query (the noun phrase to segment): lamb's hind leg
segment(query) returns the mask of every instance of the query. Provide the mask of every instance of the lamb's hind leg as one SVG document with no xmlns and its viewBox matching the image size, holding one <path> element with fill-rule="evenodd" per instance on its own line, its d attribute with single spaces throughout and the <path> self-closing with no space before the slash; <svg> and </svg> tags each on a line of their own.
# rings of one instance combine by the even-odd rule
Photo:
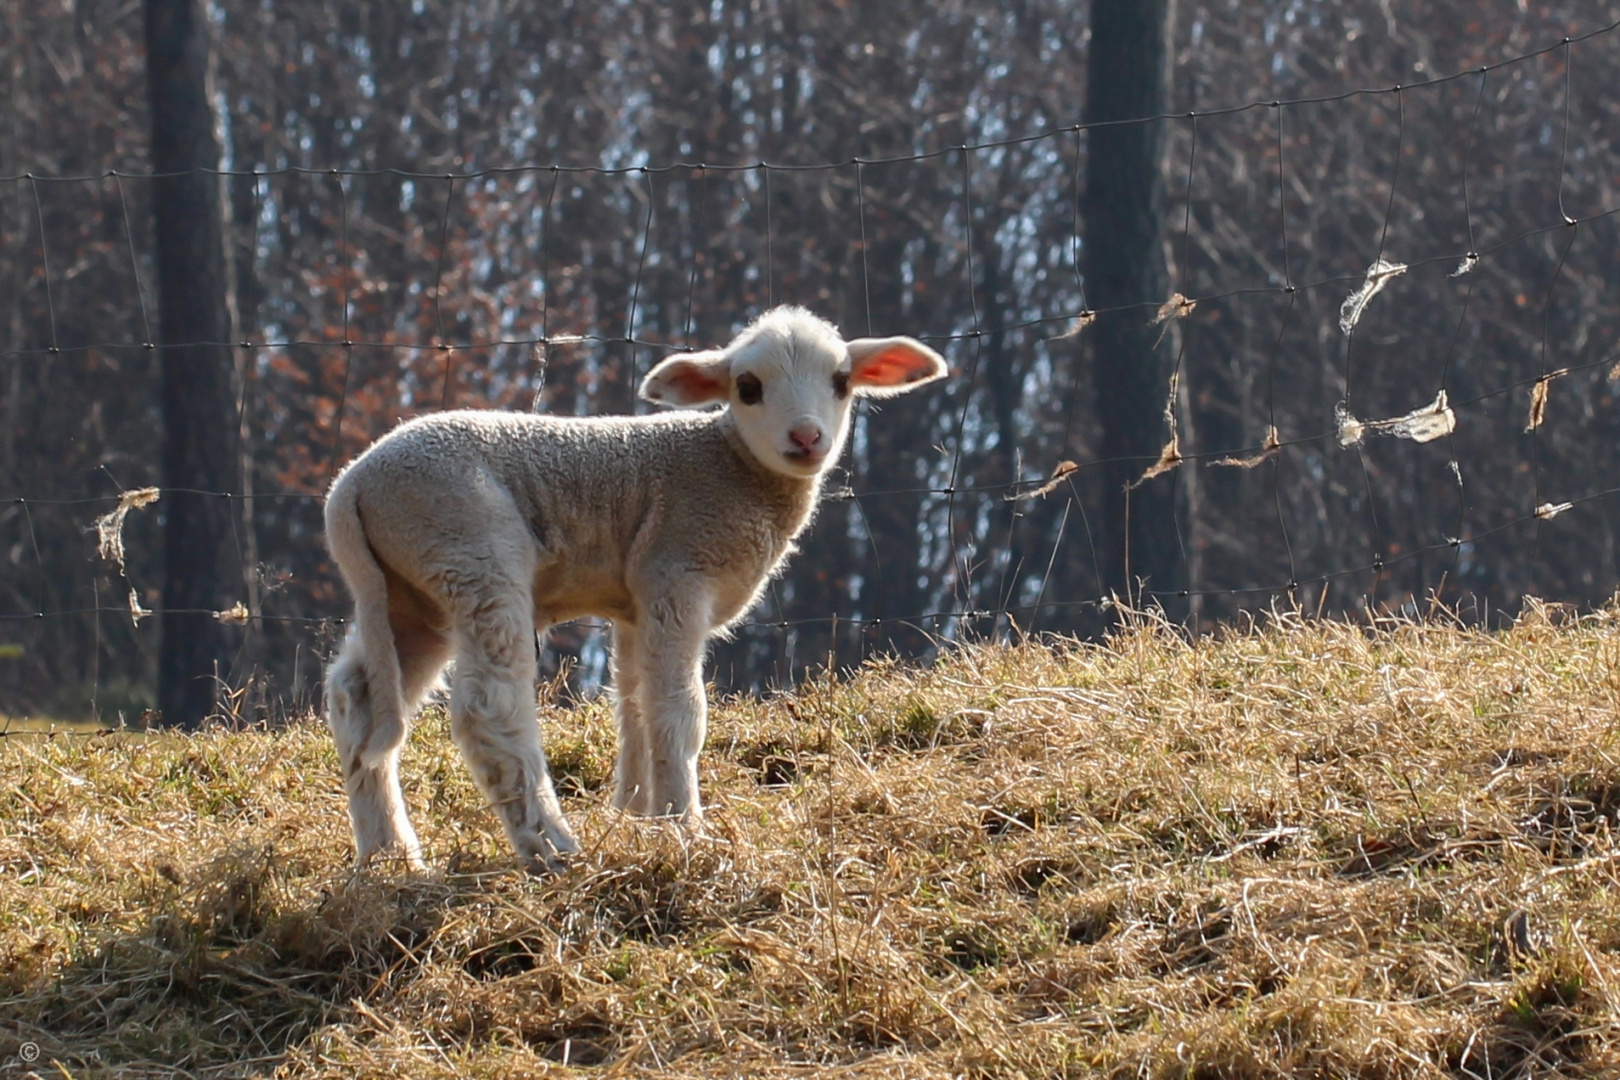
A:
<svg viewBox="0 0 1620 1080">
<path fill-rule="evenodd" d="M 388 657 L 368 658 L 358 627 L 349 637 L 328 675 L 329 724 L 333 732 L 345 781 L 358 865 L 364 865 L 383 852 L 396 849 L 412 867 L 421 868 L 420 843 L 407 814 L 399 777 L 399 757 L 408 729 L 407 720 L 425 690 L 443 666 L 449 642 L 423 625 L 395 623 L 393 628 L 404 700 L 392 702 L 378 701 L 379 683 L 368 672 L 369 662 L 388 662 Z"/>
<path fill-rule="evenodd" d="M 451 730 L 476 782 L 495 809 L 515 850 L 531 863 L 555 868 L 561 855 L 576 851 L 579 846 L 561 811 L 542 746 L 535 705 L 534 684 L 536 665 L 534 627 L 527 573 L 484 577 L 456 611 L 457 660 L 451 690 Z"/>
<path fill-rule="evenodd" d="M 632 814 L 645 815 L 653 813 L 652 742 L 642 702 L 642 663 L 637 628 L 627 619 L 615 619 L 614 624 L 613 657 L 614 692 L 619 734 L 619 753 L 615 772 L 614 807 Z"/>
</svg>

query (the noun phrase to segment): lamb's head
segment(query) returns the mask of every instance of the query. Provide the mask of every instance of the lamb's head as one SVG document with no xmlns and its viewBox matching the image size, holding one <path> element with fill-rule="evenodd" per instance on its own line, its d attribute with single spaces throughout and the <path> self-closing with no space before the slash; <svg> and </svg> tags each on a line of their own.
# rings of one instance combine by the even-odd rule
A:
<svg viewBox="0 0 1620 1080">
<path fill-rule="evenodd" d="M 746 444 L 763 465 L 786 476 L 810 477 L 832 466 L 841 451 L 849 425 L 850 409 L 854 396 L 894 396 L 946 375 L 946 365 L 935 351 L 909 337 L 865 338 L 845 342 L 832 324 L 798 307 L 778 307 L 764 314 L 722 350 L 678 355 L 662 361 L 644 379 L 640 392 L 646 400 L 681 407 L 726 403 Z"/>
</svg>

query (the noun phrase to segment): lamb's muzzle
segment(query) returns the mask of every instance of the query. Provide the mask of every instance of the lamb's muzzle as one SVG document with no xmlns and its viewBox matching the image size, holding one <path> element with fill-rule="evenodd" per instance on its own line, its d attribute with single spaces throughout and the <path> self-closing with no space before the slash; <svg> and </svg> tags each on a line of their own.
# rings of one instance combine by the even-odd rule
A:
<svg viewBox="0 0 1620 1080">
<path fill-rule="evenodd" d="M 515 849 L 535 866 L 553 866 L 578 845 L 555 796 L 534 713 L 535 630 L 585 615 L 605 617 L 614 625 L 613 671 L 621 742 L 612 803 L 629 813 L 699 819 L 697 762 L 707 723 L 701 666 L 707 642 L 747 613 L 815 513 L 823 473 L 837 460 L 846 439 L 853 396 L 891 396 L 945 376 L 945 363 L 935 351 L 908 337 L 843 341 L 833 326 L 800 308 L 772 309 L 721 350 L 672 356 L 655 367 L 641 384 L 644 399 L 682 407 L 720 405 L 716 411 L 639 417 L 561 418 L 487 412 L 452 412 L 411 420 L 377 442 L 338 476 L 326 503 L 327 542 L 356 603 L 348 639 L 327 674 L 328 720 L 338 744 L 360 863 L 389 848 L 420 864 L 420 846 L 404 808 L 397 766 L 409 719 L 452 656 L 451 729 L 476 781 L 494 806 Z"/>
</svg>

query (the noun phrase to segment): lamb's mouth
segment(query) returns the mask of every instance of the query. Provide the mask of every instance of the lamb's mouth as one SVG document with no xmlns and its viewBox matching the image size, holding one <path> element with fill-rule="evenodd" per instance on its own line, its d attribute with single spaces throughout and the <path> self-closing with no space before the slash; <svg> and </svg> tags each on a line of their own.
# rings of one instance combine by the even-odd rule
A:
<svg viewBox="0 0 1620 1080">
<path fill-rule="evenodd" d="M 818 467 L 825 459 L 826 455 L 815 448 L 796 447 L 789 450 L 782 451 L 783 457 L 793 464 L 805 467 Z"/>
</svg>

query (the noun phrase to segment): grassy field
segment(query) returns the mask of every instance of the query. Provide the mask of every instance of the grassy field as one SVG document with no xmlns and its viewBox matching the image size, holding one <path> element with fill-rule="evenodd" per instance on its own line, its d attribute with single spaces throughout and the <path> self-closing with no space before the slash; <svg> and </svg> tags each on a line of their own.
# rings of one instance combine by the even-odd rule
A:
<svg viewBox="0 0 1620 1080">
<path fill-rule="evenodd" d="M 543 712 L 549 747 L 587 850 L 564 874 L 539 880 L 518 873 L 435 714 L 424 718 L 406 753 L 407 794 L 433 870 L 351 872 L 344 801 L 330 741 L 315 721 L 276 731 L 0 738 L 0 1076 L 516 1076 L 525 1075 L 741 1077 L 1485 1077 L 1620 1076 L 1620 898 L 1614 830 L 1620 803 L 1620 610 L 1575 619 L 1537 608 L 1495 635 L 1438 622 L 1356 626 L 1288 617 L 1192 643 L 1144 617 L 1107 644 L 964 648 L 925 670 L 882 664 L 778 698 L 718 702 L 703 770 L 711 813 L 702 835 L 620 817 L 605 806 L 614 735 L 606 703 Z"/>
</svg>

